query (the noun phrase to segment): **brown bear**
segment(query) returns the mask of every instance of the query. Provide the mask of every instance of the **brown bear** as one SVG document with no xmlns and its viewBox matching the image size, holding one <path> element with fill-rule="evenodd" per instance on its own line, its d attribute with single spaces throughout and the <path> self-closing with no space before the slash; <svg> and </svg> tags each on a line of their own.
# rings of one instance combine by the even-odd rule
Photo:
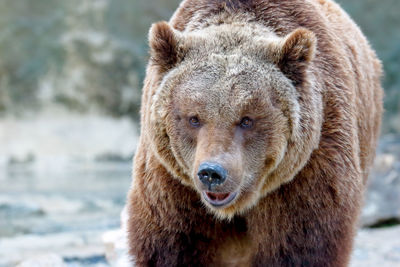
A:
<svg viewBox="0 0 400 267">
<path fill-rule="evenodd" d="M 137 266 L 342 266 L 348 265 L 367 176 L 374 157 L 382 110 L 381 65 L 361 31 L 339 6 L 330 0 L 184 0 L 169 22 L 161 22 L 153 25 L 150 31 L 150 58 L 143 90 L 141 117 L 141 138 L 134 160 L 133 180 L 128 199 L 128 237 L 131 256 Z"/>
</svg>

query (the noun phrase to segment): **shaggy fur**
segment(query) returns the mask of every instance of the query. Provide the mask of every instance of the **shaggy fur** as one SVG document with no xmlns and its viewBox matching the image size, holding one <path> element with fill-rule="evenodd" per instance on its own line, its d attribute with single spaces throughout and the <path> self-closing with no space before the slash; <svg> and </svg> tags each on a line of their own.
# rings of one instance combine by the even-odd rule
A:
<svg viewBox="0 0 400 267">
<path fill-rule="evenodd" d="M 151 58 L 147 70 L 142 99 L 141 140 L 134 161 L 133 181 L 128 200 L 128 223 L 130 252 L 138 266 L 347 266 L 366 180 L 373 160 L 382 112 L 381 65 L 360 30 L 334 1 L 324 0 L 184 0 L 169 22 L 161 22 L 153 25 L 149 34 Z M 227 181 L 213 189 L 215 193 L 237 192 L 236 198 L 228 205 L 216 207 L 207 202 L 203 194 L 207 189 L 196 176 L 199 165 L 206 161 L 217 162 L 228 171 Z M 254 123 L 250 129 L 239 126 L 243 117 L 250 117 Z M 193 126 L 188 122 L 195 116 L 199 125 Z"/>
</svg>

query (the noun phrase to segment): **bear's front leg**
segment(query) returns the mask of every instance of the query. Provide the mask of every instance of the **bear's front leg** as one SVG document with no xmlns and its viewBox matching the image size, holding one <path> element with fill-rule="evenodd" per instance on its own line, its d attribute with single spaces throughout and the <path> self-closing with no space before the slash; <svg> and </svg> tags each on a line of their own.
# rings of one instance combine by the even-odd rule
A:
<svg viewBox="0 0 400 267">
<path fill-rule="evenodd" d="M 163 205 L 153 206 L 147 201 L 143 195 L 132 192 L 129 197 L 128 211 L 129 217 L 127 226 L 128 230 L 129 250 L 130 255 L 133 255 L 132 261 L 138 266 L 209 266 L 212 261 L 216 250 L 210 237 L 208 237 L 201 233 L 201 226 L 196 232 L 195 226 L 208 225 L 206 217 L 201 218 L 196 221 L 197 216 L 184 214 L 189 210 L 183 210 L 178 213 L 173 212 L 173 208 L 169 209 L 170 214 L 162 212 L 164 209 L 159 208 Z"/>
<path fill-rule="evenodd" d="M 350 168 L 345 169 L 339 179 L 333 175 L 334 171 L 324 167 L 324 171 L 318 172 L 315 162 L 308 165 L 291 183 L 281 186 L 277 191 L 273 192 L 260 201 L 258 210 L 250 211 L 249 222 L 249 228 L 256 231 L 251 234 L 259 245 L 259 249 L 253 262 L 253 266 L 277 266 L 282 267 L 287 266 L 342 267 L 347 266 L 349 262 L 353 239 L 356 231 L 356 223 L 361 200 L 361 184 L 349 192 L 344 189 L 351 183 L 361 183 L 362 179 Z"/>
</svg>

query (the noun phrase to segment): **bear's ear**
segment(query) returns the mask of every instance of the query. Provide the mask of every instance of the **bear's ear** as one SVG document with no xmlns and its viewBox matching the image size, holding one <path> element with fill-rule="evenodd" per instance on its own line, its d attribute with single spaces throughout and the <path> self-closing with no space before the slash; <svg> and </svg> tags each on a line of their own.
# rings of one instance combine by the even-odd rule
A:
<svg viewBox="0 0 400 267">
<path fill-rule="evenodd" d="M 160 72 L 165 72 L 175 66 L 178 62 L 180 58 L 180 52 L 179 43 L 180 39 L 177 32 L 176 32 L 169 26 L 167 22 L 164 21 L 153 24 L 150 30 L 149 35 L 150 57 L 151 62 L 159 67 Z"/>
<path fill-rule="evenodd" d="M 298 28 L 292 32 L 287 35 L 283 40 L 278 49 L 279 49 L 275 59 L 275 62 L 280 69 L 287 77 L 293 81 L 295 85 L 300 85 L 304 81 L 305 77 L 305 73 L 310 61 L 314 58 L 316 46 L 316 38 L 314 33 L 306 29 L 302 28 Z"/>
</svg>

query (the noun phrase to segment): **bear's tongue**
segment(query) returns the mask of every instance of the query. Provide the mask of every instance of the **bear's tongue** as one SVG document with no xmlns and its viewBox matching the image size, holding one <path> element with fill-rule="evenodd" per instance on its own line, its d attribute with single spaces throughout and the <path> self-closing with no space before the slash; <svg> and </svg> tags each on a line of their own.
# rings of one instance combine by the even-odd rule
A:
<svg viewBox="0 0 400 267">
<path fill-rule="evenodd" d="M 211 200 L 216 201 L 214 200 L 221 201 L 227 198 L 230 194 L 231 193 L 215 193 L 207 192 L 207 195 Z"/>
</svg>

